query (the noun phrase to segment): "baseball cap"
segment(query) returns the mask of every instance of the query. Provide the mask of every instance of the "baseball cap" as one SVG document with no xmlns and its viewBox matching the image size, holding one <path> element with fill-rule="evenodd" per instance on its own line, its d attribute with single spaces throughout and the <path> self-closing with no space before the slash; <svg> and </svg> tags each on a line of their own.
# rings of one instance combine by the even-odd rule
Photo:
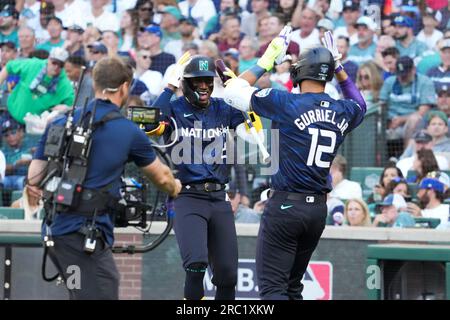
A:
<svg viewBox="0 0 450 320">
<path fill-rule="evenodd" d="M 447 39 L 443 39 L 439 44 L 439 49 L 442 50 L 446 48 L 450 48 L 450 38 L 445 38 Z"/>
<path fill-rule="evenodd" d="M 187 17 L 183 16 L 180 20 L 180 23 L 183 22 L 187 23 L 193 26 L 198 27 L 198 23 L 197 20 L 192 17 Z"/>
<path fill-rule="evenodd" d="M 362 25 L 366 26 L 369 29 L 373 31 L 376 31 L 377 27 L 377 25 L 373 19 L 367 16 L 361 16 L 357 21 L 355 25 L 357 26 Z"/>
<path fill-rule="evenodd" d="M 98 52 L 100 53 L 107 54 L 108 52 L 108 50 L 106 46 L 102 43 L 98 41 L 97 41 L 90 44 L 87 46 L 88 48 Z"/>
<path fill-rule="evenodd" d="M 179 21 L 183 18 L 183 16 L 178 8 L 174 6 L 165 6 L 163 10 L 160 11 L 160 13 L 165 13 L 169 14 L 173 16 Z"/>
<path fill-rule="evenodd" d="M 357 2 L 350 0 L 345 0 L 343 4 L 343 11 L 347 10 L 345 9 L 351 9 L 349 10 L 355 11 L 359 10 L 360 7 L 359 2 Z"/>
<path fill-rule="evenodd" d="M 69 54 L 65 49 L 58 47 L 54 47 L 56 48 L 52 48 L 50 52 L 49 59 L 52 59 L 64 62 L 68 59 L 69 55 Z"/>
<path fill-rule="evenodd" d="M 437 179 L 433 178 L 424 178 L 421 182 L 419 186 L 419 189 L 430 189 L 443 193 L 444 191 L 444 185 L 442 182 Z"/>
<path fill-rule="evenodd" d="M 417 1 L 415 0 L 403 0 L 401 4 L 401 11 L 406 12 L 410 12 L 414 13 L 419 14 L 419 10 Z"/>
<path fill-rule="evenodd" d="M 325 19 L 320 19 L 317 24 L 317 28 L 323 28 L 328 31 L 333 30 L 334 30 L 334 23 L 329 19 L 323 18 Z"/>
<path fill-rule="evenodd" d="M 62 26 L 63 26 L 63 23 L 61 19 L 55 16 L 53 16 L 49 18 L 48 21 L 48 22 L 52 21 L 56 21 L 57 22 Z"/>
<path fill-rule="evenodd" d="M 402 195 L 398 194 L 389 194 L 384 198 L 383 202 L 378 205 L 383 206 L 393 206 L 397 209 L 406 208 L 407 206 L 406 202 Z"/>
<path fill-rule="evenodd" d="M 239 52 L 238 50 L 234 48 L 232 48 L 228 49 L 228 50 L 224 52 L 224 56 L 231 56 L 234 60 L 239 61 Z"/>
<path fill-rule="evenodd" d="M 5 133 L 9 130 L 19 129 L 20 128 L 24 128 L 24 126 L 12 118 L 8 118 L 7 120 L 3 122 L 2 126 L 2 130 L 1 130 L 3 134 Z"/>
<path fill-rule="evenodd" d="M 427 143 L 431 141 L 432 141 L 432 137 L 426 132 L 422 130 L 418 132 L 414 135 L 414 138 L 415 142 L 422 143 Z"/>
<path fill-rule="evenodd" d="M 15 43 L 11 41 L 4 41 L 6 42 L 1 42 L 0 44 L 0 48 L 4 48 L 2 47 L 5 46 L 11 49 L 16 50 L 17 48 Z"/>
<path fill-rule="evenodd" d="M 413 21 L 410 17 L 406 16 L 403 16 L 399 15 L 394 18 L 393 23 L 396 26 L 400 26 L 412 28 L 413 26 Z"/>
<path fill-rule="evenodd" d="M 72 25 L 68 27 L 67 26 L 67 31 L 73 31 L 81 34 L 84 33 L 84 29 L 80 26 L 76 24 L 75 24 L 73 25 Z"/>
<path fill-rule="evenodd" d="M 10 17 L 12 16 L 17 19 L 19 16 L 19 14 L 15 8 L 16 7 L 11 4 L 6 4 L 0 12 L 0 16 L 5 17 Z"/>
<path fill-rule="evenodd" d="M 429 172 L 426 177 L 428 178 L 432 178 L 437 179 L 442 183 L 443 183 L 446 188 L 449 188 L 450 186 L 450 178 L 448 174 L 442 171 L 431 171 L 433 172 Z"/>
<path fill-rule="evenodd" d="M 439 110 L 432 110 L 434 111 L 430 111 L 427 115 L 427 124 L 428 122 L 428 125 L 432 118 L 437 117 L 443 120 L 446 125 L 447 125 L 448 121 L 448 119 L 447 115 L 443 112 Z"/>
<path fill-rule="evenodd" d="M 442 21 L 442 13 L 438 10 L 434 10 L 430 7 L 426 7 L 426 9 L 424 15 L 424 16 L 428 16 L 431 17 L 439 23 Z"/>
<path fill-rule="evenodd" d="M 141 29 L 142 32 L 146 32 L 155 34 L 156 35 L 161 38 L 162 38 L 162 32 L 160 26 L 155 24 L 151 24 Z"/>
<path fill-rule="evenodd" d="M 399 75 L 405 75 L 410 71 L 412 70 L 414 66 L 414 62 L 413 61 L 410 57 L 406 56 L 403 56 L 399 58 L 396 64 L 397 71 L 396 74 Z"/>
<path fill-rule="evenodd" d="M 447 94 L 449 94 L 450 93 L 449 89 L 450 89 L 448 84 L 447 83 L 437 82 L 435 84 L 436 91 L 438 95 Z"/>
</svg>

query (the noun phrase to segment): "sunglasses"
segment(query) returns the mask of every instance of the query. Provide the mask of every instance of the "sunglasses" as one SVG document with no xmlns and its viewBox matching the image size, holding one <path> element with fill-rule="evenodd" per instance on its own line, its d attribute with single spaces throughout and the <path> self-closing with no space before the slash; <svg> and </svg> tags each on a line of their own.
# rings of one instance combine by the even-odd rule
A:
<svg viewBox="0 0 450 320">
<path fill-rule="evenodd" d="M 11 129 L 13 130 L 9 130 L 2 134 L 6 137 L 13 135 L 16 135 L 18 130 L 16 129 Z"/>
</svg>

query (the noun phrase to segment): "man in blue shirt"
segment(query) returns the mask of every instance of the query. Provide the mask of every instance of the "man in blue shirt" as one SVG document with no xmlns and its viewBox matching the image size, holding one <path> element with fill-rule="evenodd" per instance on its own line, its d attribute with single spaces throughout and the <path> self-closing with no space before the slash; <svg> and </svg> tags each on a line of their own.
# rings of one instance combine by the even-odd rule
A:
<svg viewBox="0 0 450 320">
<path fill-rule="evenodd" d="M 376 32 L 377 26 L 373 19 L 366 16 L 361 16 L 357 21 L 356 25 L 358 37 L 358 42 L 350 47 L 349 55 L 348 59 L 355 62 L 360 65 L 366 62 L 374 59 L 376 49 L 376 45 L 373 40 L 375 32 Z"/>
<path fill-rule="evenodd" d="M 400 53 L 400 56 L 408 56 L 413 59 L 421 57 L 427 49 L 426 44 L 420 41 L 418 41 L 414 35 L 413 28 L 413 21 L 410 17 L 406 16 L 398 16 L 393 20 L 395 27 L 395 32 L 396 46 Z"/>
<path fill-rule="evenodd" d="M 258 283 L 260 294 L 263 299 L 295 300 L 302 299 L 302 279 L 312 254 L 316 247 L 325 226 L 327 214 L 326 196 L 331 190 L 331 183 L 328 178 L 331 164 L 347 134 L 361 123 L 366 111 L 366 104 L 359 91 L 347 75 L 339 61 L 340 56 L 331 32 L 325 32 L 325 48 L 317 47 L 301 52 L 298 63 L 291 68 L 291 77 L 295 86 L 299 85 L 301 94 L 295 94 L 272 89 L 258 90 L 252 86 L 259 71 L 253 68 L 229 82 L 225 90 L 225 102 L 242 111 L 253 110 L 261 116 L 272 120 L 272 129 L 279 129 L 279 171 L 272 176 L 271 192 L 262 217 L 258 238 L 256 257 Z M 346 100 L 334 100 L 324 93 L 325 83 L 332 80 L 335 73 Z M 336 62 L 338 66 L 335 71 Z"/>
<path fill-rule="evenodd" d="M 450 38 L 446 38 L 439 42 L 440 55 L 442 63 L 438 66 L 432 69 L 427 72 L 427 76 L 431 78 L 435 85 L 436 89 L 445 85 L 450 88 Z"/>
<path fill-rule="evenodd" d="M 48 253 L 64 279 L 68 276 L 68 267 L 75 265 L 81 269 L 81 289 L 69 289 L 71 299 L 118 299 L 119 275 L 112 254 L 114 219 L 115 212 L 110 208 L 110 202 L 120 198 L 121 176 L 126 162 L 133 161 L 157 187 L 171 196 L 176 197 L 181 188 L 180 182 L 174 178 L 169 168 L 157 158 L 147 137 L 134 123 L 120 115 L 120 108 L 125 105 L 129 92 L 129 87 L 132 80 L 132 70 L 118 58 L 105 58 L 98 62 L 93 71 L 95 98 L 87 107 L 86 114 L 92 114 L 95 105 L 94 124 L 100 124 L 92 133 L 91 153 L 88 160 L 86 176 L 82 185 L 81 204 L 71 206 L 62 211 L 58 211 L 50 222 L 48 211 L 43 226 L 43 236 L 53 236 L 54 246 Z M 43 192 L 39 186 L 46 173 L 48 163 L 44 153 L 49 130 L 48 127 L 40 142 L 29 169 L 27 190 L 31 205 L 35 205 Z M 89 226 L 95 229 L 96 244 L 92 253 L 84 249 L 87 238 L 86 231 Z M 67 116 L 54 121 L 53 126 L 63 126 L 67 121 Z M 74 115 L 74 124 L 82 117 L 82 110 L 78 109 Z M 112 115 L 116 116 L 109 121 L 103 120 Z"/>
</svg>

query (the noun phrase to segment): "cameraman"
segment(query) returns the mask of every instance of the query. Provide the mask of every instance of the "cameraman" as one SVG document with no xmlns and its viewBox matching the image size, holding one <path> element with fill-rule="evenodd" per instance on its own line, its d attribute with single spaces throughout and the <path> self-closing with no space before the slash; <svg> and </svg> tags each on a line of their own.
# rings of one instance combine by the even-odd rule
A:
<svg viewBox="0 0 450 320">
<path fill-rule="evenodd" d="M 132 160 L 157 187 L 175 198 L 181 189 L 180 181 L 174 178 L 169 168 L 157 158 L 147 137 L 135 124 L 120 115 L 109 121 L 104 120 L 106 114 L 119 113 L 127 100 L 132 79 L 132 70 L 118 58 L 104 58 L 97 63 L 93 71 L 95 99 L 87 105 L 86 114 L 90 113 L 96 104 L 94 123 L 104 123 L 92 132 L 92 149 L 87 166 L 87 174 L 84 180 L 82 199 L 77 207 L 69 207 L 66 213 L 57 212 L 48 227 L 49 220 L 43 223 L 43 235 L 52 235 L 55 247 L 49 247 L 49 255 L 64 279 L 68 277 L 67 271 L 69 266 L 79 266 L 81 273 L 81 289 L 69 289 L 70 299 L 118 299 L 119 276 L 111 249 L 113 244 L 114 212 L 109 205 L 103 206 L 104 210 L 97 210 L 100 205 L 86 208 L 85 192 L 91 192 L 92 199 L 105 197 L 109 200 L 119 198 L 121 175 L 127 162 Z M 28 173 L 28 195 L 32 206 L 42 194 L 39 184 L 45 175 L 47 163 L 44 153 L 48 132 L 48 127 L 35 154 Z M 87 227 L 95 230 L 96 245 L 92 253 L 87 253 L 86 246 L 86 231 Z M 74 124 L 80 118 L 82 111 L 78 109 L 74 115 Z M 55 120 L 56 125 L 66 124 L 67 117 Z"/>
</svg>

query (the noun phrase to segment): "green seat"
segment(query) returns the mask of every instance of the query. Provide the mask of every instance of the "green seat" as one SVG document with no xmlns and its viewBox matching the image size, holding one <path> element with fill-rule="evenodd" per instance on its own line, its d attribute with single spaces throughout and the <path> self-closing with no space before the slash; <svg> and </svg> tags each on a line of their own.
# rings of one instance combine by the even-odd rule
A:
<svg viewBox="0 0 450 320">
<path fill-rule="evenodd" d="M 384 168 L 380 167 L 352 167 L 350 173 L 349 179 L 356 182 L 360 183 L 363 193 L 363 197 L 366 199 L 372 194 L 374 186 L 379 183 L 379 180 Z"/>
<path fill-rule="evenodd" d="M 440 223 L 440 219 L 436 218 L 428 218 L 420 217 L 416 217 L 414 218 L 416 225 L 416 227 L 427 228 L 431 228 L 433 229 L 437 227 Z"/>
<path fill-rule="evenodd" d="M 23 191 L 19 190 L 15 190 L 12 192 L 11 199 L 11 203 L 12 203 L 17 200 L 21 198 L 22 196 Z"/>
<path fill-rule="evenodd" d="M 19 219 L 23 220 L 25 215 L 24 213 L 24 209 L 19 208 L 1 207 L 0 208 L 0 219 Z"/>
</svg>

